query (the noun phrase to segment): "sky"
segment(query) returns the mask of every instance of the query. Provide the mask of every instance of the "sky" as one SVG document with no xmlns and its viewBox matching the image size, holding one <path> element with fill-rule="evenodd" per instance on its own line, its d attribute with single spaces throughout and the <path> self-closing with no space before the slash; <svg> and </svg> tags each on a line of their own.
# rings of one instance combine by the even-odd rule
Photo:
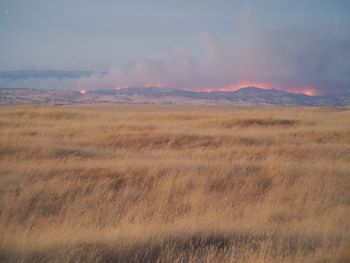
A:
<svg viewBox="0 0 350 263">
<path fill-rule="evenodd" d="M 208 91 L 213 90 L 233 90 L 245 86 L 257 86 L 313 95 L 320 95 L 350 92 L 350 1 L 345 0 L 196 0 L 41 0 L 0 0 L 0 71 L 21 70 L 90 70 L 107 73 L 70 79 L 41 78 L 10 80 L 0 78 L 0 86 L 13 87 L 79 89 L 112 88 L 152 86 L 177 88 Z"/>
</svg>

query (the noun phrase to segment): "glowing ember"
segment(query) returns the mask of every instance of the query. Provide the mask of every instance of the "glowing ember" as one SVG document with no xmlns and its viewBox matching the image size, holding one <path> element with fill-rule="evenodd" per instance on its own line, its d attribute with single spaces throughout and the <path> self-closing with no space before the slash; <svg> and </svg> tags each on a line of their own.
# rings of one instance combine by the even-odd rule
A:
<svg viewBox="0 0 350 263">
<path fill-rule="evenodd" d="M 87 92 L 87 90 L 85 89 L 83 89 L 79 91 L 81 94 L 86 94 Z"/>
</svg>

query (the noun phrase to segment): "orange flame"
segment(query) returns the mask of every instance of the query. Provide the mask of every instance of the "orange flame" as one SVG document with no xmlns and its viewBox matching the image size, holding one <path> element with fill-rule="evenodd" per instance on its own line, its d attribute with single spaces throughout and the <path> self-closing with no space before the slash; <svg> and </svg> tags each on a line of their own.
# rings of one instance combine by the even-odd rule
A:
<svg viewBox="0 0 350 263">
<path fill-rule="evenodd" d="M 309 96 L 313 96 L 317 95 L 317 94 L 316 90 L 312 88 L 309 88 L 304 90 L 301 92 L 305 95 Z"/>
<path fill-rule="evenodd" d="M 315 88 L 311 87 L 303 87 L 305 88 L 297 89 L 288 89 L 285 91 L 298 94 L 303 94 L 309 96 L 317 96 L 318 94 L 317 90 Z"/>
<path fill-rule="evenodd" d="M 187 90 L 201 92 L 212 92 L 219 91 L 224 92 L 235 91 L 247 87 L 255 87 L 263 89 L 271 89 L 275 87 L 280 88 L 278 87 L 282 87 L 278 84 L 269 83 L 265 82 L 245 81 L 242 81 L 223 86 L 208 86 L 200 87 L 196 88 L 192 86 L 184 87 L 184 90 Z M 314 96 L 318 95 L 317 89 L 313 87 L 308 87 L 306 86 L 302 87 L 294 88 L 289 85 L 285 85 L 279 90 L 292 93 L 299 94 L 303 94 L 309 96 Z M 153 81 L 155 82 L 150 82 L 144 85 L 146 87 L 167 88 L 168 86 L 167 84 L 161 81 Z M 126 85 L 118 85 L 113 88 L 117 90 L 130 88 L 130 86 Z M 87 90 L 81 90 L 80 93 L 85 94 L 87 93 Z"/>
<path fill-rule="evenodd" d="M 126 89 L 129 87 L 126 85 L 117 85 L 119 86 L 115 86 L 114 89 L 117 90 Z"/>
<path fill-rule="evenodd" d="M 225 86 L 213 88 L 214 87 L 203 87 L 198 89 L 198 91 L 203 92 L 224 91 L 235 91 L 245 87 L 256 87 L 264 89 L 269 89 L 270 87 L 271 86 L 267 83 L 259 82 L 240 82 L 238 83 L 237 83 Z"/>
<path fill-rule="evenodd" d="M 250 82 L 246 81 L 248 82 L 240 82 L 233 84 L 225 86 L 219 87 L 203 87 L 196 89 L 200 92 L 205 92 L 224 91 L 234 91 L 247 87 L 255 87 L 263 89 L 269 89 L 273 88 L 274 85 L 264 82 Z M 290 89 L 286 87 L 285 87 L 280 89 L 280 90 L 297 94 L 303 94 L 309 96 L 317 96 L 318 94 L 317 89 L 313 87 L 301 87 L 297 89 Z"/>
<path fill-rule="evenodd" d="M 166 84 L 160 81 L 154 81 L 156 82 L 151 82 L 146 84 L 146 87 L 151 87 L 162 88 L 166 88 L 167 86 Z"/>
</svg>

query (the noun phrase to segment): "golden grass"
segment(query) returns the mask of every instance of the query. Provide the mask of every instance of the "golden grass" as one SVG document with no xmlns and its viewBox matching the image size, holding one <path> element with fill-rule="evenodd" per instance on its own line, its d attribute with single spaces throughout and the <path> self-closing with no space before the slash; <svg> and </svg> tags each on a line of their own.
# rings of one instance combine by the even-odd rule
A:
<svg viewBox="0 0 350 263">
<path fill-rule="evenodd" d="M 88 262 L 275 262 L 350 262 L 350 110 L 317 108 L 261 108 L 186 106 L 126 105 L 119 106 L 0 106 L 0 261 L 9 262 Z"/>
</svg>

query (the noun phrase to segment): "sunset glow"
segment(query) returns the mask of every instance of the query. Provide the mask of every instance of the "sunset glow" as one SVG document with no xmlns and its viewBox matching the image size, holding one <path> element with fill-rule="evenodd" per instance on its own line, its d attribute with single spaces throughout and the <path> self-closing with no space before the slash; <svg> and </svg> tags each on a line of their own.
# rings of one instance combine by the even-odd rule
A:
<svg viewBox="0 0 350 263">
<path fill-rule="evenodd" d="M 87 90 L 85 89 L 81 89 L 79 92 L 82 94 L 86 94 L 87 92 Z"/>
</svg>

